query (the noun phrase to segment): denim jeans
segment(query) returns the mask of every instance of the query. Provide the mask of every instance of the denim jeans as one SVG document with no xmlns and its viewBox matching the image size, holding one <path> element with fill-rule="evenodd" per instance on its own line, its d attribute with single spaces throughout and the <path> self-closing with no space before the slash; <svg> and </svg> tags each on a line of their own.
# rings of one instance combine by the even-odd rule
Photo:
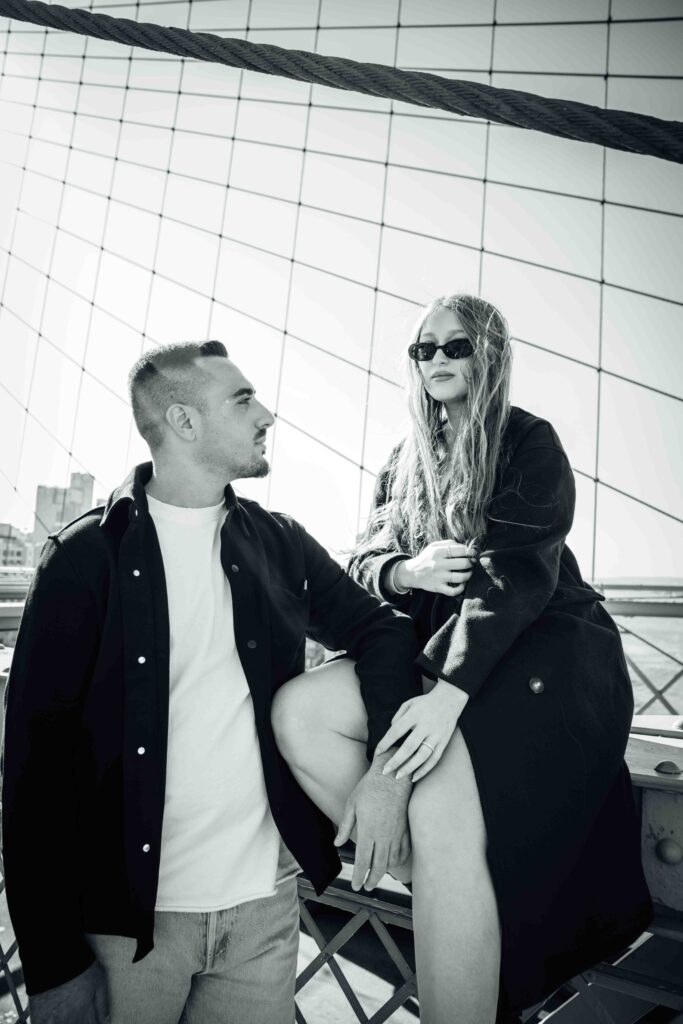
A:
<svg viewBox="0 0 683 1024">
<path fill-rule="evenodd" d="M 294 993 L 299 937 L 299 918 L 296 877 L 278 884 L 275 895 L 246 902 L 226 910 L 207 913 L 156 912 L 153 950 L 137 964 L 132 963 L 136 940 L 120 936 L 92 934 L 86 936 L 108 979 L 112 1024 L 293 1024 L 295 1018 Z"/>
</svg>

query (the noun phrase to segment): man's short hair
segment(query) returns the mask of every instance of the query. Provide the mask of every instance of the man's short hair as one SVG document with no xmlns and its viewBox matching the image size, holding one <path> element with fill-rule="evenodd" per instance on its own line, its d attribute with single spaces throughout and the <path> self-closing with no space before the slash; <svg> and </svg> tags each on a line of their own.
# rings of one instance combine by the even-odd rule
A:
<svg viewBox="0 0 683 1024">
<path fill-rule="evenodd" d="M 128 376 L 129 396 L 137 429 L 152 451 L 161 445 L 164 435 L 165 416 L 169 406 L 176 403 L 191 406 L 201 412 L 206 409 L 204 392 L 207 382 L 206 373 L 194 362 L 198 357 L 213 356 L 228 358 L 227 349 L 222 342 L 214 340 L 202 342 L 183 342 L 158 347 L 145 352 L 132 367 Z"/>
</svg>

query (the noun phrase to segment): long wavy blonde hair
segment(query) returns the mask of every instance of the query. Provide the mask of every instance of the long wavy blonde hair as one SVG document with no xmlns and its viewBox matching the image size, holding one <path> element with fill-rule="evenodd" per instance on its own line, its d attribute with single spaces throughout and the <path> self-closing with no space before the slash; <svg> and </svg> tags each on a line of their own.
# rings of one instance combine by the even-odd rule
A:
<svg viewBox="0 0 683 1024">
<path fill-rule="evenodd" d="M 408 388 L 412 432 L 394 452 L 390 464 L 387 491 L 390 500 L 374 510 L 354 552 L 354 556 L 368 549 L 379 547 L 415 555 L 432 541 L 450 538 L 477 548 L 486 531 L 487 512 L 501 468 L 503 434 L 508 420 L 511 353 L 507 321 L 494 306 L 481 298 L 465 294 L 455 294 L 436 299 L 423 309 L 414 329 L 411 343 L 419 340 L 425 322 L 436 309 L 444 307 L 456 313 L 473 348 L 467 371 L 466 414 L 462 417 L 450 450 L 445 438 L 446 413 L 443 403 L 432 398 L 427 391 L 417 364 L 409 359 Z"/>
</svg>

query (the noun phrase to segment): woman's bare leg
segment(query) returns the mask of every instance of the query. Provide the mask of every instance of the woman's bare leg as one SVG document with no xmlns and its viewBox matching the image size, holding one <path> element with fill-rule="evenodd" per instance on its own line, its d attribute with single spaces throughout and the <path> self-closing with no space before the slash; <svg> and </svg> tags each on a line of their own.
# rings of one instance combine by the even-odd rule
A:
<svg viewBox="0 0 683 1024">
<path fill-rule="evenodd" d="M 361 698 L 359 682 L 351 659 L 340 659 L 311 670 L 287 682 L 275 695 L 271 717 L 278 746 L 300 786 L 321 810 L 336 824 L 340 824 L 348 797 L 369 768 L 366 755 L 367 733 L 367 714 Z M 400 862 L 390 864 L 390 873 L 403 883 L 411 878 L 410 853 Z M 355 841 L 355 828 L 351 836 Z"/>
<path fill-rule="evenodd" d="M 412 876 L 413 892 L 413 916 L 421 1024 L 493 1024 L 496 1016 L 500 962 L 500 929 L 496 900 L 486 858 L 487 837 L 474 773 L 466 744 L 460 730 L 456 730 L 438 765 L 414 787 L 409 807 L 409 816 L 413 854 Z"/>
<path fill-rule="evenodd" d="M 272 712 L 272 722 L 279 749 L 300 786 L 321 810 L 336 824 L 340 823 L 347 798 L 370 767 L 366 757 L 367 717 L 360 693 L 359 682 L 350 659 L 343 659 L 330 662 L 290 680 L 275 695 Z"/>
<path fill-rule="evenodd" d="M 408 863 L 408 878 L 412 867 L 414 924 L 421 1017 L 423 1024 L 493 1024 L 496 1012 L 500 955 L 500 932 L 496 902 L 486 858 L 486 835 L 476 782 L 467 747 L 457 729 L 439 764 L 415 786 L 409 806 L 413 864 Z M 346 799 L 369 768 L 366 757 L 367 719 L 352 661 L 347 659 L 333 662 L 291 680 L 276 695 L 273 707 L 273 723 L 279 747 L 301 787 L 335 824 L 340 822 Z"/>
</svg>

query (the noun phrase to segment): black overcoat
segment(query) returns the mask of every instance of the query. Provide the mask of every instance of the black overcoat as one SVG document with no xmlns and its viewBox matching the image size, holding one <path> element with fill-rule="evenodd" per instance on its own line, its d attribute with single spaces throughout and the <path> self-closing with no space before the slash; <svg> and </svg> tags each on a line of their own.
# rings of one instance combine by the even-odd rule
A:
<svg viewBox="0 0 683 1024">
<path fill-rule="evenodd" d="M 472 759 L 488 834 L 488 857 L 502 924 L 501 992 L 508 1005 L 518 1009 L 532 1005 L 573 975 L 629 944 L 649 924 L 652 908 L 640 861 L 639 829 L 624 755 L 633 709 L 633 696 L 618 630 L 601 603 L 604 598 L 582 580 L 576 560 L 564 541 L 573 520 L 575 491 L 572 470 L 555 431 L 549 423 L 513 406 L 505 433 L 497 485 L 480 554 L 462 597 L 452 598 L 419 590 L 400 598 L 390 597 L 383 585 L 385 573 L 400 554 L 377 549 L 353 559 L 348 571 L 372 592 L 394 602 L 414 618 L 422 649 L 417 661 L 426 674 L 448 680 L 471 694 L 459 723 Z M 389 462 L 377 480 L 374 503 L 384 504 L 390 494 Z"/>
</svg>

